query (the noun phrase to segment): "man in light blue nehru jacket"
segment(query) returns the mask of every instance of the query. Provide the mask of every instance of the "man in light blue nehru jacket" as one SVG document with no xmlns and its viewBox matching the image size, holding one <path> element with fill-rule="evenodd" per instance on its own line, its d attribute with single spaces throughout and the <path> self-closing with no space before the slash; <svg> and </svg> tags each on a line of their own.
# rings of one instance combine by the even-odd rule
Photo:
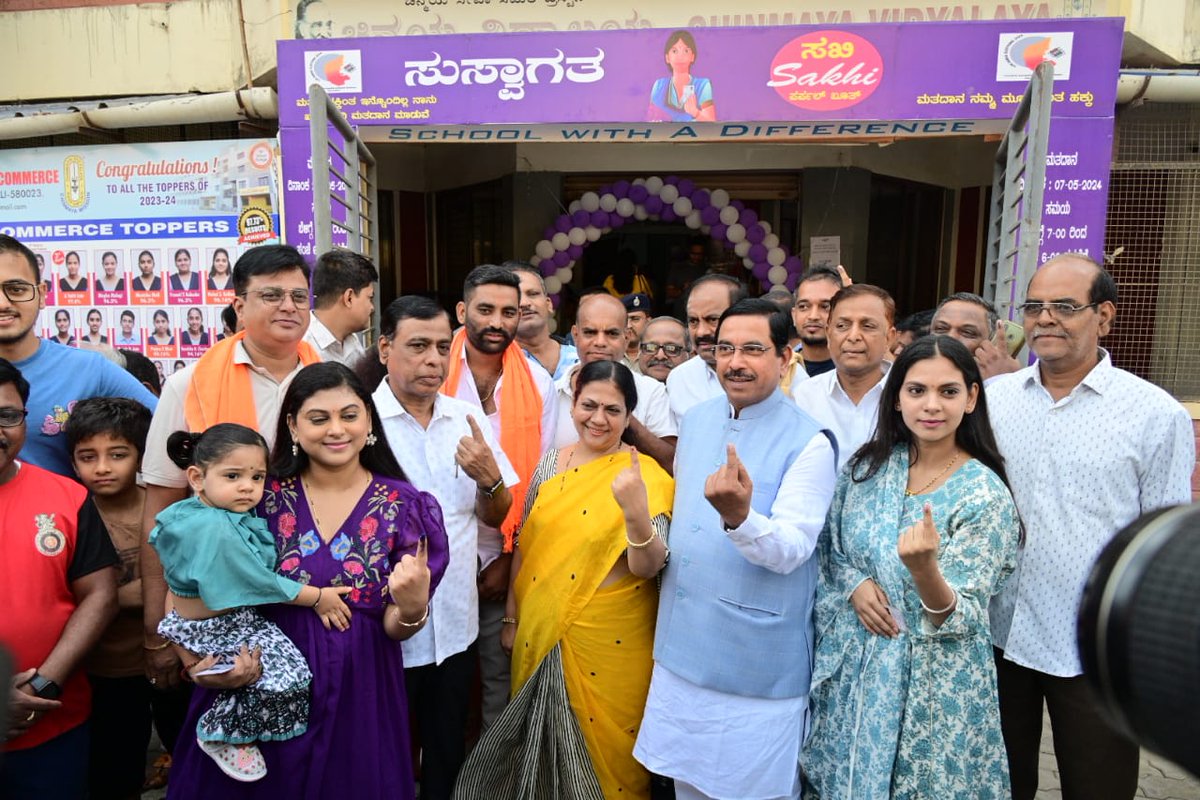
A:
<svg viewBox="0 0 1200 800">
<path fill-rule="evenodd" d="M 813 640 L 812 615 L 817 576 L 815 546 L 834 490 L 836 454 L 830 435 L 779 391 L 780 376 L 790 361 L 788 319 L 768 300 L 741 300 L 722 314 L 716 333 L 715 370 L 725 393 L 695 405 L 681 421 L 676 460 L 674 511 L 670 534 L 671 557 L 664 572 L 654 649 L 655 667 L 634 754 L 650 771 L 674 779 L 677 798 L 796 798 L 801 793 L 798 757 L 806 726 Z"/>
</svg>

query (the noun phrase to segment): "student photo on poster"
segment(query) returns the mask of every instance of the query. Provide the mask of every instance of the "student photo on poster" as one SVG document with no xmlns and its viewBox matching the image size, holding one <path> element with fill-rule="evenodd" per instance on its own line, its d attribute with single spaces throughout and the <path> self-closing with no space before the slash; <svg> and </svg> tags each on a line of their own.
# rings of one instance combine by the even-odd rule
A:
<svg viewBox="0 0 1200 800">
<path fill-rule="evenodd" d="M 209 347 L 211 343 L 211 333 L 208 329 L 209 325 L 206 310 L 200 307 L 192 307 L 187 309 L 184 326 L 180 329 L 177 339 L 180 346 L 180 355 L 184 358 L 199 358 Z"/>
<path fill-rule="evenodd" d="M 137 274 L 131 280 L 132 295 L 131 302 L 136 305 L 162 305 L 165 301 L 163 286 L 163 279 L 157 269 L 158 255 L 155 251 L 147 250 L 136 251 Z"/>
<path fill-rule="evenodd" d="M 211 252 L 210 267 L 207 279 L 207 288 L 210 292 L 221 292 L 228 291 L 232 293 L 233 286 L 232 281 L 232 262 L 228 251 L 224 248 L 216 248 Z"/>
<path fill-rule="evenodd" d="M 120 349 L 130 349 L 141 350 L 143 345 L 140 327 L 137 320 L 137 313 L 132 309 L 126 308 L 121 310 L 119 317 L 119 324 L 114 346 Z"/>
<path fill-rule="evenodd" d="M 63 264 L 60 268 L 58 285 L 60 305 L 86 305 L 91 302 L 90 281 L 80 252 L 72 250 L 66 252 Z"/>
<path fill-rule="evenodd" d="M 80 345 L 109 345 L 108 328 L 104 315 L 100 309 L 93 307 L 87 311 L 85 319 L 86 325 L 83 334 L 79 340 Z"/>
<path fill-rule="evenodd" d="M 178 248 L 173 251 L 173 270 L 168 277 L 168 303 L 173 305 L 196 304 L 202 302 L 202 288 L 204 284 L 204 274 L 193 269 L 196 258 L 196 252 L 188 248 Z"/>
<path fill-rule="evenodd" d="M 101 270 L 96 277 L 94 285 L 95 302 L 100 305 L 126 305 L 128 301 L 128 293 L 126 289 L 126 277 L 116 251 L 103 251 L 100 257 Z"/>
<path fill-rule="evenodd" d="M 36 252 L 35 256 L 40 282 L 43 288 L 44 296 L 44 300 L 47 305 L 54 305 L 56 285 L 52 272 L 47 263 L 46 256 L 43 252 Z"/>
<path fill-rule="evenodd" d="M 55 332 L 50 336 L 50 340 L 66 346 L 77 346 L 77 340 L 70 311 L 64 308 L 59 308 L 55 310 L 53 315 Z"/>
<path fill-rule="evenodd" d="M 146 352 L 149 357 L 157 359 L 172 359 L 178 357 L 177 341 L 175 336 L 174 309 L 166 308 L 157 308 L 152 313 L 146 343 Z"/>
</svg>

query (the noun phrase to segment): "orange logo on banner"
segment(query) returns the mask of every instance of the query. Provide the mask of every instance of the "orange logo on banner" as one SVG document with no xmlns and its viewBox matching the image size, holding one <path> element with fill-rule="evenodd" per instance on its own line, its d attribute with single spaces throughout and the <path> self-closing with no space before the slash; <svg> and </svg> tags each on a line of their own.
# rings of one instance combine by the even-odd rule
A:
<svg viewBox="0 0 1200 800">
<path fill-rule="evenodd" d="M 818 111 L 832 111 L 856 105 L 871 95 L 882 81 L 884 72 L 882 58 L 874 46 L 864 38 L 848 32 L 833 30 L 822 30 L 804 34 L 788 42 L 776 54 L 772 62 L 769 84 L 785 101 L 800 108 Z"/>
</svg>

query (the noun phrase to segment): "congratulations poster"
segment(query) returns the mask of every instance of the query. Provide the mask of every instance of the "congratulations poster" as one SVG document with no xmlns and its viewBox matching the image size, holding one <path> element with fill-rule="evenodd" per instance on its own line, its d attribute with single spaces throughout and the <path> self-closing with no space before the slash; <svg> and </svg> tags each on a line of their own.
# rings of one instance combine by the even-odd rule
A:
<svg viewBox="0 0 1200 800">
<path fill-rule="evenodd" d="M 40 320 L 41 336 L 67 346 L 108 346 L 141 352 L 153 360 L 164 377 L 199 358 L 210 345 L 225 335 L 220 312 L 233 301 L 232 266 L 247 247 L 280 241 L 277 141 L 265 139 L 14 150 L 0 152 L 0 232 L 18 238 L 35 252 L 47 303 Z"/>
</svg>

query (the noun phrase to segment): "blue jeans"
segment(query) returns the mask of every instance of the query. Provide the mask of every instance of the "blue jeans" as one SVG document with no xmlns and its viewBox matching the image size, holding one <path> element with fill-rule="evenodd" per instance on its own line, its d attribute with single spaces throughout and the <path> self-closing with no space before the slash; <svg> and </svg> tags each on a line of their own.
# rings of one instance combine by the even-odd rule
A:
<svg viewBox="0 0 1200 800">
<path fill-rule="evenodd" d="M 27 749 L 2 753 L 0 757 L 0 800 L 78 800 L 86 796 L 88 771 L 89 727 L 86 722 L 40 745 Z"/>
</svg>

